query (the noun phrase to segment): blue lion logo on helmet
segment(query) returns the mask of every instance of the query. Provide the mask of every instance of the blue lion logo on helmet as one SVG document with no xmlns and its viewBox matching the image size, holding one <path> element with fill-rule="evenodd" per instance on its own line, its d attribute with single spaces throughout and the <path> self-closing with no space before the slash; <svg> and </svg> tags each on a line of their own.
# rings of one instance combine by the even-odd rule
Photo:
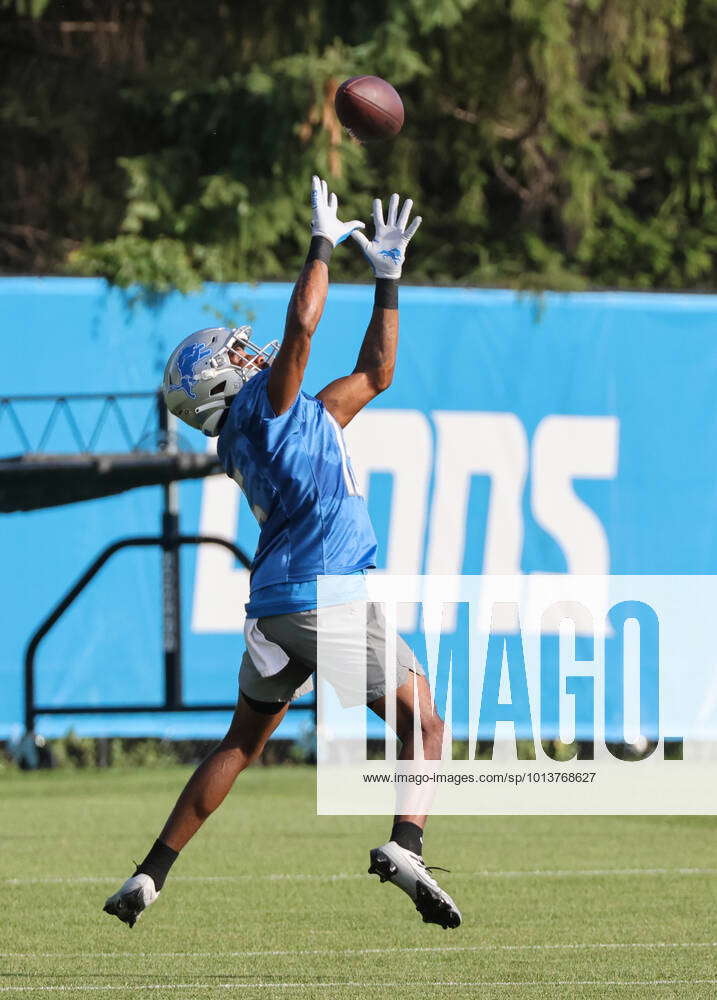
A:
<svg viewBox="0 0 717 1000">
<path fill-rule="evenodd" d="M 211 355 L 211 350 L 203 343 L 192 343 L 183 348 L 176 359 L 176 364 L 180 374 L 180 385 L 170 385 L 169 390 L 183 390 L 190 399 L 197 399 L 192 390 L 194 372 L 199 361 Z"/>
<path fill-rule="evenodd" d="M 389 258 L 395 263 L 399 263 L 401 258 L 401 252 L 399 248 L 394 248 L 386 250 L 380 250 L 379 255 L 390 257 Z"/>
</svg>

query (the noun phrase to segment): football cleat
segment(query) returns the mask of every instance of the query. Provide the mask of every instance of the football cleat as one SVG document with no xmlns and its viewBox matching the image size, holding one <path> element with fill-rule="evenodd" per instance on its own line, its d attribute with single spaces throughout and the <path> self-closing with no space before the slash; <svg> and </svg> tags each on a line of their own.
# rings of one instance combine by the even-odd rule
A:
<svg viewBox="0 0 717 1000">
<path fill-rule="evenodd" d="M 116 893 L 109 897 L 103 907 L 104 912 L 115 916 L 132 928 L 143 911 L 156 900 L 159 894 L 156 890 L 154 882 L 149 875 L 141 873 L 130 877 Z"/>
<path fill-rule="evenodd" d="M 402 847 L 393 840 L 380 847 L 370 851 L 371 864 L 368 870 L 369 874 L 378 874 L 381 882 L 390 881 L 409 895 L 426 923 L 437 923 L 445 929 L 458 927 L 461 923 L 461 914 L 451 897 L 440 887 L 421 857 Z"/>
</svg>

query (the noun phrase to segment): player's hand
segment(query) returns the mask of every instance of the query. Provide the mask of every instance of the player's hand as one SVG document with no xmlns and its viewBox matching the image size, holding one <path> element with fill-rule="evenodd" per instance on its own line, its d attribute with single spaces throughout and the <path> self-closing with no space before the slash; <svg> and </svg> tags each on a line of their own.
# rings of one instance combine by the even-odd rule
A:
<svg viewBox="0 0 717 1000">
<path fill-rule="evenodd" d="M 354 240 L 358 243 L 372 267 L 377 278 L 397 279 L 401 277 L 406 247 L 423 220 L 419 215 L 408 225 L 409 218 L 413 204 L 412 199 L 406 199 L 399 215 L 399 194 L 393 193 L 389 201 L 387 219 L 384 223 L 383 209 L 380 199 L 375 199 L 373 205 L 373 218 L 375 234 L 373 239 L 370 243 L 363 233 L 356 231 L 352 233 Z"/>
<path fill-rule="evenodd" d="M 329 194 L 326 181 L 321 180 L 315 174 L 312 178 L 311 200 L 312 212 L 312 219 L 311 230 L 312 236 L 322 236 L 329 240 L 334 247 L 345 240 L 350 234 L 358 229 L 365 228 L 365 224 L 359 220 L 353 220 L 344 224 L 337 216 L 337 198 L 335 193 Z"/>
</svg>

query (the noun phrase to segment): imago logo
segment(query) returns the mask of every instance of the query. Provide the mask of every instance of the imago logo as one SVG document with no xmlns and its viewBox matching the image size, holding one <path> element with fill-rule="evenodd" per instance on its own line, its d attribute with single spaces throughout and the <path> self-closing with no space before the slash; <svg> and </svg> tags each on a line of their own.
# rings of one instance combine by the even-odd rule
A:
<svg viewBox="0 0 717 1000">
<path fill-rule="evenodd" d="M 601 741 L 608 753 L 628 762 L 646 759 L 656 750 L 660 741 L 660 659 L 659 622 L 655 609 L 644 601 L 623 601 L 611 607 L 593 635 L 575 636 L 577 623 L 586 619 L 586 607 L 548 606 L 543 621 L 561 620 L 559 634 L 524 635 L 521 627 L 513 634 L 488 633 L 483 660 L 475 663 L 469 652 L 469 678 L 478 671 L 480 695 L 476 705 L 468 692 L 469 713 L 477 716 L 477 742 L 494 748 L 498 728 L 508 726 L 516 742 L 516 759 L 534 759 L 544 754 L 563 764 L 574 757 L 583 760 L 594 760 L 596 739 Z M 531 699 L 525 648 L 533 654 L 532 675 L 538 679 Z M 493 607 L 493 615 L 520 614 L 517 605 Z M 561 661 L 561 631 L 572 647 Z M 434 682 L 439 685 L 447 683 L 438 674 Z"/>
<path fill-rule="evenodd" d="M 439 810 L 448 813 L 717 813 L 717 682 L 711 609 L 717 601 L 717 578 L 692 576 L 555 576 L 369 577 L 366 603 L 340 620 L 341 608 L 321 600 L 335 578 L 319 578 L 318 645 L 318 744 L 320 812 L 391 812 L 390 788 L 442 790 Z M 415 704 L 426 704 L 443 722 L 442 736 L 406 718 Z M 398 611 L 410 604 L 420 628 L 402 637 Z M 442 627 L 450 610 L 459 624 L 454 632 Z M 380 719 L 365 710 L 375 698 Z"/>
</svg>

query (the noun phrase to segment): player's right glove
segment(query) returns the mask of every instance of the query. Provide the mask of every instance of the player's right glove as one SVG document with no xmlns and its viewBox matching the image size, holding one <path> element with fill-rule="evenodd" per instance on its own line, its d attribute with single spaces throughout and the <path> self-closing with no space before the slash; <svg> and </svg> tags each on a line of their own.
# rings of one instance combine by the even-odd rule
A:
<svg viewBox="0 0 717 1000">
<path fill-rule="evenodd" d="M 419 215 L 408 225 L 409 218 L 413 204 L 410 198 L 404 202 L 400 215 L 398 215 L 399 195 L 394 192 L 389 201 L 387 219 L 384 223 L 383 209 L 380 199 L 374 199 L 373 206 L 374 238 L 370 243 L 365 235 L 356 229 L 351 234 L 354 240 L 358 243 L 372 267 L 376 278 L 397 279 L 401 277 L 406 247 L 423 220 Z"/>
<path fill-rule="evenodd" d="M 329 195 L 327 183 L 314 174 L 312 178 L 311 200 L 312 212 L 312 237 L 317 236 L 323 237 L 329 241 L 333 247 L 344 241 L 353 232 L 360 228 L 364 228 L 364 223 L 359 220 L 355 220 L 345 223 L 338 219 L 337 214 L 338 205 L 336 193 Z"/>
</svg>

